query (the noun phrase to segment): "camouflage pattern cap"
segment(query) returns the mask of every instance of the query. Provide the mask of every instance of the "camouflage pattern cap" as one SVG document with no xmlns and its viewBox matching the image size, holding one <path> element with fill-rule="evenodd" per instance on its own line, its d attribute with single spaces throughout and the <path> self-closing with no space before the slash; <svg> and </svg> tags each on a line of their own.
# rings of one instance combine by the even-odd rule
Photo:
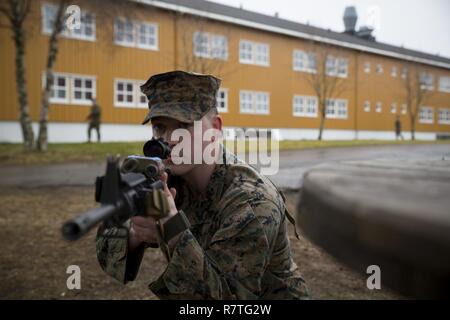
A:
<svg viewBox="0 0 450 320">
<path fill-rule="evenodd" d="M 140 87 L 143 94 L 147 96 L 149 103 L 149 111 L 142 124 L 148 123 L 152 118 L 159 117 L 169 117 L 184 123 L 191 123 L 202 118 L 209 110 L 216 107 L 216 93 L 220 86 L 221 80 L 211 75 L 207 75 L 180 71 L 172 71 L 166 73 L 158 74 L 151 77 L 145 84 Z"/>
</svg>

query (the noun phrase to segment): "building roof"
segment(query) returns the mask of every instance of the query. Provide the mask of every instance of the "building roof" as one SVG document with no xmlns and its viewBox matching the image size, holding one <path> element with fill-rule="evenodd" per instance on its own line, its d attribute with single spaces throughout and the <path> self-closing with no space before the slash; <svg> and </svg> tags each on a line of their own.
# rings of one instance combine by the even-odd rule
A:
<svg viewBox="0 0 450 320">
<path fill-rule="evenodd" d="M 426 64 L 450 69 L 450 58 L 440 56 L 375 41 L 369 41 L 353 35 L 337 32 L 279 18 L 226 5 L 203 0 L 132 0 L 134 1 L 169 10 L 187 13 L 215 20 L 222 21 L 291 36 L 318 41 L 367 52 Z"/>
</svg>

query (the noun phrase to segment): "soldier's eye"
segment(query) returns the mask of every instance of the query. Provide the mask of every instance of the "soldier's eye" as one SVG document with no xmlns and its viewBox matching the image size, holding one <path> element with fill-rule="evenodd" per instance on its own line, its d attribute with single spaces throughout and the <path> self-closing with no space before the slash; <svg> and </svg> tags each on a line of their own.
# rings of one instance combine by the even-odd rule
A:
<svg viewBox="0 0 450 320">
<path fill-rule="evenodd" d="M 163 134 L 165 129 L 163 125 L 159 124 L 155 124 L 151 127 L 153 128 L 154 134 L 159 135 Z"/>
</svg>

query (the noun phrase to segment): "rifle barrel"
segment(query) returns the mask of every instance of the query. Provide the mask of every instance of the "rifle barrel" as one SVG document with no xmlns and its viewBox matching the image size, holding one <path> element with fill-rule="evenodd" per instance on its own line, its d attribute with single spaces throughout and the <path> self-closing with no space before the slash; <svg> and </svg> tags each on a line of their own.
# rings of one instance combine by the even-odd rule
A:
<svg viewBox="0 0 450 320">
<path fill-rule="evenodd" d="M 92 228 L 99 222 L 109 218 L 114 214 L 116 210 L 120 210 L 120 208 L 111 204 L 108 204 L 92 209 L 85 213 L 73 219 L 68 221 L 63 225 L 62 230 L 63 237 L 67 240 L 73 241 L 78 239 L 88 232 Z"/>
</svg>

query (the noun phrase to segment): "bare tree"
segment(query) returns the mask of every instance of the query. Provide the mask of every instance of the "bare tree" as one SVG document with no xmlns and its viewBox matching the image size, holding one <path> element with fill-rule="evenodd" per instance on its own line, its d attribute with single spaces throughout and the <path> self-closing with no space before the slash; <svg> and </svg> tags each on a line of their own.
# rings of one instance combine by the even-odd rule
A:
<svg viewBox="0 0 450 320">
<path fill-rule="evenodd" d="M 429 97 L 431 93 L 426 82 L 425 75 L 427 74 L 425 69 L 417 64 L 410 63 L 405 66 L 404 72 L 402 75 L 404 94 L 405 100 L 410 121 L 411 139 L 415 141 L 415 134 L 416 122 L 419 111 L 420 113 L 420 108 L 426 101 Z"/>
<path fill-rule="evenodd" d="M 45 85 L 42 92 L 39 126 L 39 133 L 37 141 L 37 149 L 40 151 L 47 151 L 48 147 L 48 126 L 49 104 L 51 89 L 54 79 L 54 67 L 58 53 L 59 38 L 64 29 L 67 16 L 66 12 L 66 8 L 69 2 L 68 0 L 59 0 L 57 11 L 53 21 L 52 30 L 49 39 L 49 49 L 47 59 L 45 78 L 46 78 Z M 111 41 L 110 35 L 113 34 L 113 30 L 107 29 L 111 25 L 111 19 L 117 16 L 117 13 L 122 12 L 126 12 L 123 7 L 125 4 L 120 0 L 91 0 L 89 3 L 90 9 L 95 12 L 101 12 L 100 18 L 95 22 L 104 26 L 109 32 L 104 29 L 102 33 L 110 39 L 105 43 L 110 43 Z"/>
<path fill-rule="evenodd" d="M 64 25 L 66 13 L 65 13 L 68 0 L 59 0 L 58 8 L 53 21 L 53 25 L 49 40 L 49 49 L 47 59 L 45 77 L 46 81 L 42 92 L 41 101 L 41 105 L 39 121 L 39 132 L 37 140 L 37 149 L 40 151 L 47 151 L 48 147 L 48 123 L 49 103 L 50 93 L 54 78 L 53 68 L 56 61 L 58 50 L 58 39 L 64 28 Z"/>
<path fill-rule="evenodd" d="M 26 32 L 24 27 L 24 23 L 30 11 L 31 0 L 8 0 L 0 4 L 0 13 L 8 19 L 8 25 L 1 25 L 4 27 L 10 28 L 13 33 L 13 38 L 16 51 L 15 59 L 16 79 L 16 83 L 19 106 L 19 121 L 21 126 L 24 148 L 31 151 L 34 147 L 34 134 L 32 128 L 32 124 L 29 112 L 28 97 L 27 92 L 25 72 L 25 61 L 24 63 L 25 54 Z"/>
<path fill-rule="evenodd" d="M 307 71 L 302 73 L 310 86 L 314 91 L 318 101 L 318 108 L 320 120 L 318 140 L 322 140 L 323 130 L 327 113 L 327 101 L 337 97 L 347 90 L 346 78 L 340 76 L 337 64 L 329 65 L 333 58 L 337 58 L 340 54 L 337 50 L 332 47 L 325 44 L 312 43 L 306 52 L 309 67 L 306 67 Z"/>
<path fill-rule="evenodd" d="M 179 34 L 181 46 L 175 54 L 176 55 L 180 54 L 182 58 L 182 68 L 187 71 L 192 72 L 197 72 L 205 74 L 213 74 L 220 77 L 224 76 L 224 67 L 228 58 L 228 50 L 229 30 L 221 30 L 220 36 L 207 31 L 208 21 L 201 17 L 192 16 L 188 17 L 183 15 L 175 14 L 176 24 Z M 207 37 L 206 34 L 207 33 L 223 43 L 214 44 L 212 39 Z"/>
</svg>

